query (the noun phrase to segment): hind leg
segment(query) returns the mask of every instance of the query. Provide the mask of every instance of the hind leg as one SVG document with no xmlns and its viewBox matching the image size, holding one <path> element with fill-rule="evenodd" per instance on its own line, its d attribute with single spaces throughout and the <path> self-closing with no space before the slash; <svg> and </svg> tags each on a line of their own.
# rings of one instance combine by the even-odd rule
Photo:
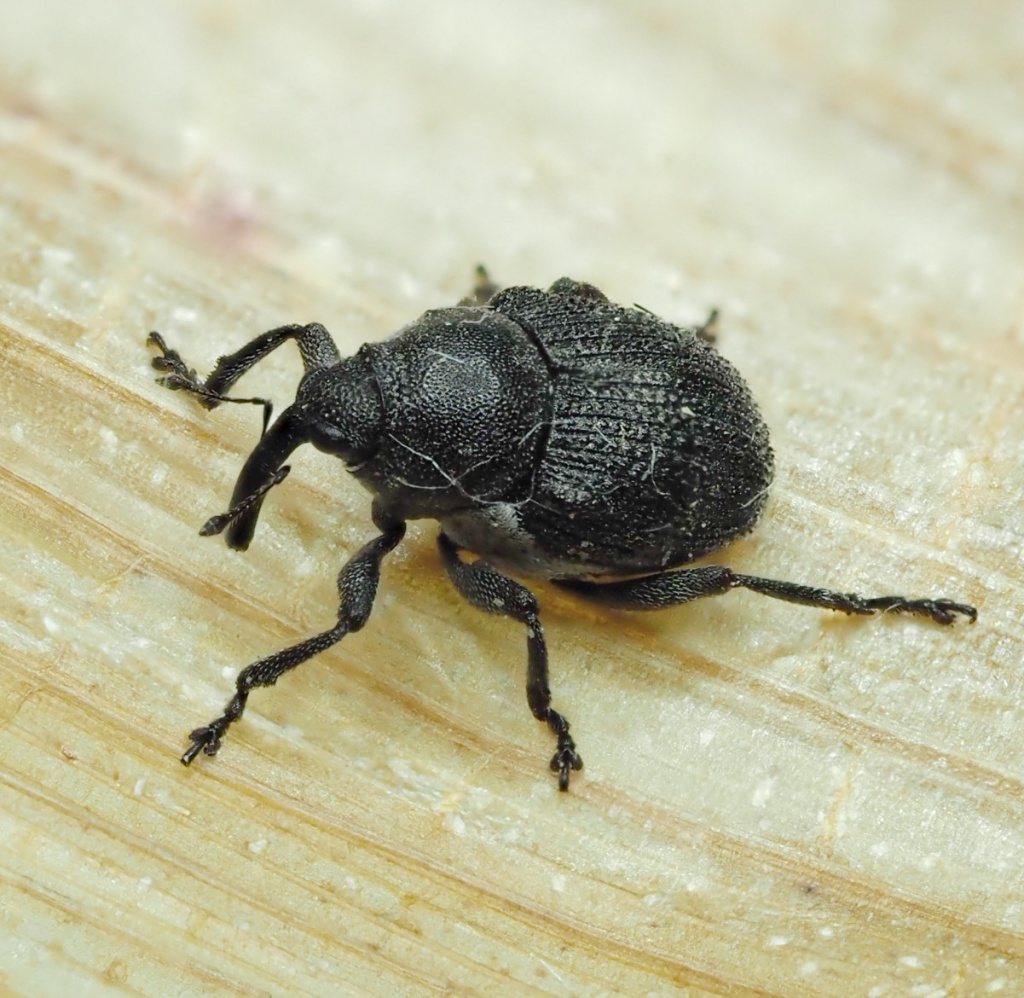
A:
<svg viewBox="0 0 1024 998">
<path fill-rule="evenodd" d="M 656 610 L 727 592 L 736 588 L 744 588 L 780 600 L 853 614 L 900 613 L 924 616 L 942 625 L 952 624 L 958 615 L 963 615 L 973 622 L 977 615 L 975 607 L 943 598 L 909 599 L 897 595 L 872 597 L 736 573 L 724 566 L 703 566 L 660 573 L 633 579 L 603 583 L 579 580 L 556 580 L 556 584 L 604 605 L 626 610 Z"/>
</svg>

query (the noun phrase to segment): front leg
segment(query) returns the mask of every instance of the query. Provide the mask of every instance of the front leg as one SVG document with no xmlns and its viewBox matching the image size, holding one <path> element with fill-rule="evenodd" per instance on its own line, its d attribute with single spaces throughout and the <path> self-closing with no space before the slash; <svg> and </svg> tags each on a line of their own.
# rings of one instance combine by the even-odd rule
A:
<svg viewBox="0 0 1024 998">
<path fill-rule="evenodd" d="M 207 408 L 212 409 L 224 402 L 262 405 L 264 409 L 263 432 L 268 428 L 273 404 L 264 398 L 237 398 L 225 394 L 248 370 L 283 343 L 294 338 L 298 346 L 307 372 L 339 363 L 340 355 L 327 330 L 319 322 L 306 325 L 291 324 L 275 328 L 258 336 L 233 354 L 222 356 L 211 374 L 205 379 L 200 378 L 194 369 L 190 369 L 177 351 L 169 347 L 158 332 L 150 332 L 147 343 L 158 348 L 162 354 L 152 359 L 152 366 L 165 374 L 157 382 L 171 390 L 184 390 L 195 396 Z"/>
<path fill-rule="evenodd" d="M 538 720 L 546 722 L 557 737 L 557 750 L 550 763 L 551 769 L 558 774 L 558 784 L 561 791 L 568 791 L 571 772 L 581 770 L 583 762 L 569 733 L 569 721 L 551 707 L 551 696 L 548 680 L 548 655 L 539 616 L 536 597 L 524 586 L 502 574 L 481 561 L 466 563 L 459 558 L 457 546 L 442 531 L 438 541 L 446 571 L 456 588 L 472 605 L 486 612 L 507 616 L 526 625 L 528 653 L 527 697 L 531 711 Z"/>
<path fill-rule="evenodd" d="M 216 755 L 227 728 L 242 716 L 250 691 L 256 687 L 273 685 L 283 674 L 335 644 L 347 634 L 361 629 L 369 617 L 378 587 L 381 564 L 385 555 L 396 547 L 405 534 L 405 523 L 390 516 L 375 505 L 372 518 L 382 533 L 362 548 L 344 567 L 338 577 L 340 601 L 337 624 L 331 629 L 255 662 L 244 669 L 237 678 L 235 693 L 222 714 L 207 725 L 190 732 L 191 743 L 180 759 L 183 764 L 188 766 L 201 751 L 208 755 Z"/>
</svg>

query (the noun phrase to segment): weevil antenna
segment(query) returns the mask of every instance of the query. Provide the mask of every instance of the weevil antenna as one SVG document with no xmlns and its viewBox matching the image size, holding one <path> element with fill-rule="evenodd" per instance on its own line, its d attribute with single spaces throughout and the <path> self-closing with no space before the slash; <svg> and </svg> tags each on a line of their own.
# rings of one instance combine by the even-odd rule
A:
<svg viewBox="0 0 1024 998">
<path fill-rule="evenodd" d="M 279 484 L 287 477 L 291 470 L 290 466 L 284 465 L 266 482 L 224 513 L 215 515 L 208 520 L 199 531 L 201 536 L 210 536 L 222 533 L 229 525 L 237 520 L 257 502 L 261 502 L 263 497 L 270 489 Z"/>
</svg>

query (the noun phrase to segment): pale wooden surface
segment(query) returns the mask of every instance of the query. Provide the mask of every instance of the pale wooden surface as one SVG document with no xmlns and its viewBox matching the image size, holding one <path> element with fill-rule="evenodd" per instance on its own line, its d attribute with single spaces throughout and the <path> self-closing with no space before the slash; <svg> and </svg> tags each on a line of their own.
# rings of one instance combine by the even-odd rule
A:
<svg viewBox="0 0 1024 998">
<path fill-rule="evenodd" d="M 1024 640 L 1021 623 L 1024 465 L 1024 7 L 1020 4 L 676 3 L 83 3 L 37 2 L 0 11 L 0 358 L 3 608 L 0 619 L 0 989 L 14 995 L 483 994 L 975 995 L 1024 993 Z M 217 759 L 179 766 L 186 731 L 219 711 L 239 666 L 332 621 L 336 568 L 371 533 L 366 496 L 328 459 L 305 453 L 267 504 L 253 548 L 241 556 L 195 532 L 224 503 L 259 424 L 255 411 L 204 412 L 154 385 L 142 339 L 156 326 L 200 368 L 279 321 L 324 320 L 347 351 L 459 296 L 481 258 L 503 282 L 546 283 L 566 272 L 683 322 L 722 307 L 721 347 L 746 372 L 773 429 L 780 475 L 764 523 L 726 557 L 741 570 L 865 590 L 951 595 L 979 605 L 979 624 L 950 631 L 907 620 L 854 621 L 742 594 L 656 615 L 600 614 L 542 586 L 557 705 L 570 715 L 588 768 L 562 796 L 544 768 L 552 741 L 525 708 L 521 630 L 462 605 L 439 573 L 430 525 L 418 525 L 389 564 L 371 625 L 269 691 L 257 693 Z M 300 366 L 285 350 L 245 384 L 287 403 Z"/>
</svg>

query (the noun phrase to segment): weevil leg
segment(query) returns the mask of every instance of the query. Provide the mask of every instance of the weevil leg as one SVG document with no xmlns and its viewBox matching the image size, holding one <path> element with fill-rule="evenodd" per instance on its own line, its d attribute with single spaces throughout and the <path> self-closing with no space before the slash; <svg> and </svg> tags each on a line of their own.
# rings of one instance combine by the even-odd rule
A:
<svg viewBox="0 0 1024 998">
<path fill-rule="evenodd" d="M 897 613 L 927 617 L 939 624 L 950 626 L 961 614 L 973 623 L 977 618 L 976 607 L 941 597 L 909 599 L 898 595 L 867 597 L 854 593 L 844 593 L 827 589 L 759 577 L 735 574 L 733 584 L 780 600 L 853 614 Z"/>
<path fill-rule="evenodd" d="M 474 284 L 470 293 L 459 302 L 459 306 L 485 306 L 495 294 L 499 292 L 500 288 L 491 278 L 484 264 L 477 264 L 474 273 Z"/>
<path fill-rule="evenodd" d="M 719 317 L 719 309 L 713 308 L 703 323 L 694 329 L 698 338 L 710 344 L 714 344 L 717 340 L 717 325 Z"/>
<path fill-rule="evenodd" d="M 550 763 L 551 769 L 558 774 L 558 784 L 561 791 L 568 791 L 571 772 L 582 769 L 583 762 L 569 733 L 569 721 L 550 707 L 551 697 L 548 679 L 548 657 L 542 628 L 539 620 L 537 599 L 530 590 L 480 561 L 465 563 L 458 555 L 459 548 L 442 532 L 438 541 L 446 571 L 459 593 L 478 609 L 512 618 L 526 625 L 528 654 L 527 699 L 533 715 L 548 725 L 557 737 L 557 750 Z"/>
<path fill-rule="evenodd" d="M 157 347 L 163 354 L 152 359 L 152 366 L 165 374 L 157 380 L 159 384 L 172 390 L 184 390 L 195 396 L 206 408 L 211 409 L 224 402 L 262 405 L 264 410 L 263 429 L 265 433 L 272 413 L 272 402 L 261 397 L 242 398 L 226 396 L 207 387 L 209 379 L 201 379 L 194 369 L 190 369 L 177 351 L 169 347 L 158 332 L 154 331 L 148 335 L 147 343 Z"/>
<path fill-rule="evenodd" d="M 780 600 L 853 614 L 899 613 L 925 616 L 942 625 L 952 624 L 959 613 L 973 622 L 978 614 L 974 607 L 943 598 L 911 599 L 896 595 L 872 597 L 735 573 L 725 566 L 704 566 L 665 572 L 634 579 L 603 583 L 581 580 L 555 580 L 558 585 L 607 606 L 631 610 L 655 610 L 726 592 L 736 588 L 745 588 Z"/>
<path fill-rule="evenodd" d="M 298 344 L 306 372 L 338 363 L 341 357 L 327 330 L 319 322 L 306 325 L 290 324 L 267 331 L 254 339 L 235 353 L 221 357 L 211 374 L 205 379 L 201 379 L 194 369 L 189 368 L 176 350 L 169 347 L 158 332 L 150 332 L 147 342 L 160 350 L 163 355 L 152 358 L 152 367 L 166 374 L 158 380 L 160 384 L 173 390 L 184 390 L 196 396 L 205 407 L 212 409 L 223 402 L 263 405 L 264 410 L 263 431 L 267 431 L 272 411 L 272 402 L 262 398 L 234 398 L 225 394 L 242 375 L 280 345 L 292 338 Z"/>
<path fill-rule="evenodd" d="M 344 636 L 362 628 L 370 615 L 378 586 L 382 560 L 401 540 L 405 532 L 405 522 L 392 517 L 375 503 L 372 517 L 381 534 L 357 552 L 340 572 L 337 583 L 340 600 L 337 623 L 333 628 L 250 664 L 237 676 L 235 693 L 222 714 L 207 725 L 190 732 L 191 743 L 180 759 L 184 765 L 189 765 L 201 751 L 208 755 L 216 755 L 227 728 L 242 716 L 250 691 L 256 687 L 273 685 L 285 673 L 340 641 Z"/>
</svg>

